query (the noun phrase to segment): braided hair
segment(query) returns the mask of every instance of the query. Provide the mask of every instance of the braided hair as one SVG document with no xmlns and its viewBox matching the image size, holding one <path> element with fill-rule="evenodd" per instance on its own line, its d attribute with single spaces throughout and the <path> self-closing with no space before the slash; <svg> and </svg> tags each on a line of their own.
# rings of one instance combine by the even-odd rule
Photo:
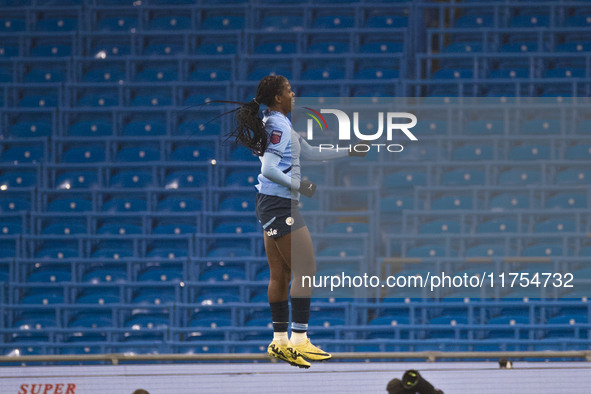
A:
<svg viewBox="0 0 591 394">
<path fill-rule="evenodd" d="M 256 97 L 249 102 L 241 105 L 236 111 L 236 127 L 230 134 L 230 138 L 234 138 L 235 142 L 249 149 L 257 156 L 262 156 L 268 145 L 268 137 L 262 121 L 259 115 L 260 105 L 263 104 L 269 107 L 275 104 L 275 96 L 281 95 L 286 83 L 288 82 L 286 78 L 282 76 L 274 76 L 270 75 L 261 79 L 258 85 L 257 90 Z"/>
</svg>

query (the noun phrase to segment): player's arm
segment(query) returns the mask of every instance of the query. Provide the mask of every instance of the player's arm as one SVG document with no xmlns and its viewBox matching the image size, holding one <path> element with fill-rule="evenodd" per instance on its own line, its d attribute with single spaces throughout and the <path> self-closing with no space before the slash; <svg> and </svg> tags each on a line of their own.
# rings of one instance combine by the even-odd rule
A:
<svg viewBox="0 0 591 394">
<path fill-rule="evenodd" d="M 262 166 L 261 171 L 262 175 L 273 182 L 286 187 L 291 190 L 298 191 L 308 197 L 312 197 L 316 189 L 316 185 L 311 182 L 304 180 L 300 181 L 291 177 L 280 170 L 278 166 L 280 162 L 281 157 L 274 153 L 270 152 L 265 152 L 262 158 Z"/>
</svg>

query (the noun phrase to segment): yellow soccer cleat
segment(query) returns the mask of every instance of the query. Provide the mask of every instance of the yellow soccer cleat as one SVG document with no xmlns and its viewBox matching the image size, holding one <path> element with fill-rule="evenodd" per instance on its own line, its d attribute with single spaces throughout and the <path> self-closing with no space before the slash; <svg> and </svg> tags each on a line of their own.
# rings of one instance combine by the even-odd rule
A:
<svg viewBox="0 0 591 394">
<path fill-rule="evenodd" d="M 283 345 L 279 344 L 273 341 L 268 347 L 267 351 L 269 356 L 273 357 L 286 362 L 293 366 L 304 368 L 309 368 L 311 364 L 303 358 L 301 353 L 294 349 L 294 348 L 291 344 Z"/>
<path fill-rule="evenodd" d="M 332 354 L 325 352 L 311 343 L 309 338 L 305 339 L 307 340 L 297 345 L 293 345 L 294 349 L 301 353 L 304 358 L 311 361 L 323 361 L 332 358 Z"/>
</svg>

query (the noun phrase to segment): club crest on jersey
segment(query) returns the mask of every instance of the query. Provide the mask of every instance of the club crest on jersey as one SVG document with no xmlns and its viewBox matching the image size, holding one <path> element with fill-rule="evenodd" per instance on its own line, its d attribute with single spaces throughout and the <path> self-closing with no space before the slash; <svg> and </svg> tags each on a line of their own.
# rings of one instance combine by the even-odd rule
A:
<svg viewBox="0 0 591 394">
<path fill-rule="evenodd" d="M 293 217 L 287 217 L 286 220 L 286 224 L 290 226 L 292 226 L 294 222 L 294 221 Z"/>
<path fill-rule="evenodd" d="M 270 137 L 270 142 L 273 144 L 277 144 L 280 142 L 282 134 L 282 131 L 278 130 L 273 130 Z"/>
</svg>

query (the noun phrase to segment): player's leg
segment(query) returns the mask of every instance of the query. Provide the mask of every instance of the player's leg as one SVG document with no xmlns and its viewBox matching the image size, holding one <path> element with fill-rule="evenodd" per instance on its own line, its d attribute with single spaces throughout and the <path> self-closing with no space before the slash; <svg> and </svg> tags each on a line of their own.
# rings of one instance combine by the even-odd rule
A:
<svg viewBox="0 0 591 394">
<path fill-rule="evenodd" d="M 312 278 L 316 272 L 316 265 L 312 240 L 308 228 L 304 226 L 291 233 L 291 237 L 282 237 L 275 239 L 279 251 L 287 263 L 291 267 L 292 277 L 292 281 L 290 293 L 291 297 L 292 327 L 292 334 L 290 340 L 296 350 L 300 351 L 306 359 L 318 361 L 328 359 L 332 356 L 311 344 L 307 335 L 312 289 L 309 283 L 302 278 L 307 277 Z"/>
<path fill-rule="evenodd" d="M 273 357 L 286 361 L 292 365 L 304 368 L 308 368 L 310 365 L 307 361 L 303 359 L 301 354 L 294 350 L 289 341 L 287 330 L 289 322 L 289 308 L 288 299 L 289 285 L 291 277 L 291 271 L 289 266 L 277 247 L 275 240 L 264 234 L 264 240 L 265 248 L 270 271 L 270 278 L 268 288 L 268 295 L 272 318 L 274 332 L 272 341 L 268 348 L 268 354 Z M 282 237 L 290 237 L 290 233 Z"/>
</svg>

